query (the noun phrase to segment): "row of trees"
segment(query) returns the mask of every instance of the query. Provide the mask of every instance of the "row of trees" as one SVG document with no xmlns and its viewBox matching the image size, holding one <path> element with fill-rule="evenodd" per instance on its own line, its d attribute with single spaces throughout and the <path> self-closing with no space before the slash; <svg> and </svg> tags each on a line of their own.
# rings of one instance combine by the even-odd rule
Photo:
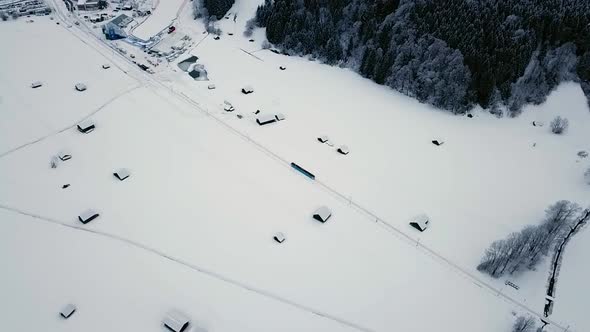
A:
<svg viewBox="0 0 590 332">
<path fill-rule="evenodd" d="M 513 274 L 524 269 L 532 269 L 540 262 L 543 257 L 547 255 L 557 242 L 563 239 L 564 235 L 575 225 L 579 218 L 583 218 L 582 210 L 579 205 L 566 200 L 562 200 L 555 203 L 547 209 L 545 218 L 540 225 L 532 226 L 528 226 L 519 232 L 511 233 L 507 239 L 500 240 L 493 242 L 485 252 L 480 264 L 476 267 L 479 271 L 487 273 L 493 277 L 498 278 L 507 273 Z"/>
<path fill-rule="evenodd" d="M 268 40 L 290 54 L 307 54 L 331 64 L 349 67 L 380 84 L 384 84 L 422 101 L 460 114 L 476 103 L 498 114 L 500 105 L 506 105 L 510 115 L 517 115 L 526 103 L 542 103 L 550 91 L 560 82 L 568 80 L 590 81 L 590 1 L 566 0 L 556 2 L 551 0 L 339 0 L 267 0 L 257 10 L 256 23 L 266 28 Z M 590 97 L 590 82 L 585 89 Z"/>
</svg>

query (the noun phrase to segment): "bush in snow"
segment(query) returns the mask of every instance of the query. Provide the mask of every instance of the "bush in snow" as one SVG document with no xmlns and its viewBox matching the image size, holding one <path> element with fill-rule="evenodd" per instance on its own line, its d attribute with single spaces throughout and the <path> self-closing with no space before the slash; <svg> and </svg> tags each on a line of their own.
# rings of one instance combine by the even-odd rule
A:
<svg viewBox="0 0 590 332">
<path fill-rule="evenodd" d="M 247 21 L 246 26 L 244 33 L 243 33 L 245 37 L 250 37 L 253 35 L 253 31 L 256 26 L 256 22 L 255 19 L 251 19 Z"/>
<path fill-rule="evenodd" d="M 505 239 L 494 241 L 486 251 L 480 263 L 477 268 L 480 272 L 484 272 L 495 278 L 499 278 L 506 273 L 512 274 L 524 268 L 533 269 L 549 251 L 554 245 L 574 223 L 581 209 L 578 205 L 569 201 L 563 200 L 557 202 L 549 207 L 546 211 L 546 216 L 544 220 L 540 225 L 532 226 L 528 226 L 519 232 L 512 233 Z"/>
<path fill-rule="evenodd" d="M 0 12 L 0 19 L 2 19 L 2 21 L 7 21 L 9 17 L 7 13 L 5 12 Z"/>
<path fill-rule="evenodd" d="M 210 17 L 206 24 L 206 31 L 211 34 L 221 35 L 222 31 L 217 27 L 216 22 L 217 24 L 217 20 L 216 16 L 210 16 Z"/>
<path fill-rule="evenodd" d="M 270 42 L 267 41 L 269 40 L 264 40 L 262 43 L 261 48 L 267 50 L 265 49 L 270 49 L 272 45 L 271 46 Z"/>
<path fill-rule="evenodd" d="M 518 316 L 512 328 L 512 332 L 533 332 L 535 329 L 536 324 L 534 318 L 530 316 Z"/>
<path fill-rule="evenodd" d="M 550 124 L 551 131 L 555 134 L 560 134 L 564 133 L 567 129 L 569 125 L 569 122 L 567 118 L 563 118 L 560 116 L 558 116 L 554 118 Z"/>
<path fill-rule="evenodd" d="M 590 168 L 588 168 L 584 174 L 585 181 L 589 186 L 590 184 Z"/>
</svg>

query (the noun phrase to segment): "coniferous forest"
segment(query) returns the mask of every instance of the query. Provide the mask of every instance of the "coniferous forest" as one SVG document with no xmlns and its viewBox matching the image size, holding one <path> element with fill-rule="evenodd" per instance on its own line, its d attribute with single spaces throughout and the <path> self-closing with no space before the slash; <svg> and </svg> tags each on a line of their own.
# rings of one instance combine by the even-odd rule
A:
<svg viewBox="0 0 590 332">
<path fill-rule="evenodd" d="M 502 104 L 511 116 L 518 115 L 525 104 L 543 102 L 551 90 L 564 81 L 578 81 L 589 98 L 590 96 L 590 1 L 584 0 L 303 0 L 267 0 L 257 9 L 256 24 L 267 29 L 267 39 L 286 53 L 311 56 L 327 63 L 351 68 L 365 77 L 429 104 L 457 113 L 463 113 L 475 105 L 479 105 L 500 116 Z"/>
</svg>

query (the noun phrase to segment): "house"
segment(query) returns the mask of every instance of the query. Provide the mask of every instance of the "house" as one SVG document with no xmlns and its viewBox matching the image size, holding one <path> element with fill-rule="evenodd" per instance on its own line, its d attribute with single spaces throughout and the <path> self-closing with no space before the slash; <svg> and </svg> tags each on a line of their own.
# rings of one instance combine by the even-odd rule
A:
<svg viewBox="0 0 590 332">
<path fill-rule="evenodd" d="M 323 223 L 324 223 L 330 218 L 332 213 L 330 209 L 328 207 L 324 206 L 323 206 L 319 208 L 313 213 L 313 218 Z"/>
<path fill-rule="evenodd" d="M 263 125 L 272 123 L 276 121 L 277 121 L 275 115 L 271 114 L 260 114 L 259 116 L 258 114 L 256 121 L 258 124 L 262 126 Z"/>
<path fill-rule="evenodd" d="M 349 148 L 345 145 L 340 146 L 337 150 L 340 153 L 344 155 L 347 155 L 349 152 Z"/>
<path fill-rule="evenodd" d="M 43 85 L 42 82 L 38 81 L 36 81 L 31 84 L 31 88 L 37 88 L 42 86 Z"/>
<path fill-rule="evenodd" d="M 164 326 L 170 330 L 174 332 L 182 332 L 188 327 L 190 322 L 188 318 L 182 314 L 176 311 L 172 311 L 167 313 L 167 314 L 163 321 Z"/>
<path fill-rule="evenodd" d="M 106 39 L 110 40 L 114 40 L 126 38 L 128 34 L 124 30 L 134 19 L 125 14 L 121 14 L 116 17 L 103 26 L 102 30 L 105 35 Z"/>
<path fill-rule="evenodd" d="M 420 214 L 410 219 L 409 225 L 413 227 L 422 232 L 428 228 L 429 224 L 429 217 L 425 214 Z"/>
<path fill-rule="evenodd" d="M 281 113 L 277 113 L 275 116 L 275 117 L 277 121 L 281 121 L 286 119 L 285 115 Z"/>
<path fill-rule="evenodd" d="M 89 11 L 101 9 L 106 8 L 106 1 L 104 0 L 78 0 L 77 3 L 77 9 L 80 10 Z"/>
<path fill-rule="evenodd" d="M 80 214 L 78 217 L 79 221 L 83 223 L 84 224 L 86 224 L 91 221 L 99 217 L 99 213 L 91 209 L 88 209 Z"/>
<path fill-rule="evenodd" d="M 329 141 L 329 137 L 327 136 L 321 136 L 317 138 L 318 141 L 322 143 L 325 143 Z"/>
<path fill-rule="evenodd" d="M 71 159 L 72 156 L 67 152 L 65 151 L 60 151 L 58 154 L 58 158 L 62 161 L 66 161 L 70 159 Z"/>
<path fill-rule="evenodd" d="M 87 120 L 78 124 L 77 127 L 79 131 L 86 134 L 91 132 L 95 129 L 95 125 L 93 121 L 91 120 Z"/>
<path fill-rule="evenodd" d="M 224 101 L 224 110 L 228 112 L 233 112 L 235 109 L 230 103 L 226 101 L 225 103 Z"/>
<path fill-rule="evenodd" d="M 114 176 L 121 181 L 125 180 L 126 179 L 130 176 L 130 173 L 128 169 L 122 168 L 120 169 L 119 169 L 113 173 Z"/>
<path fill-rule="evenodd" d="M 68 319 L 76 310 L 76 307 L 72 304 L 67 304 L 61 309 L 60 314 L 64 319 Z"/>
<path fill-rule="evenodd" d="M 286 239 L 283 233 L 279 232 L 275 234 L 273 238 L 276 242 L 281 243 L 283 243 Z"/>
<path fill-rule="evenodd" d="M 82 92 L 80 91 L 85 91 L 87 88 L 85 84 L 81 83 L 77 83 L 75 86 L 75 88 L 76 90 Z"/>
<path fill-rule="evenodd" d="M 249 94 L 254 92 L 254 89 L 250 86 L 246 86 L 242 88 L 241 92 L 244 94 Z"/>
</svg>

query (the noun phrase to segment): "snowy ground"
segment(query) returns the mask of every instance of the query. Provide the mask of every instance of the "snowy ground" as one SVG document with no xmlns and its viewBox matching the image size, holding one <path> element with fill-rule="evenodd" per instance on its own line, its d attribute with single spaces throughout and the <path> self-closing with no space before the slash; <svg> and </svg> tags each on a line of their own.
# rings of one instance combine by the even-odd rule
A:
<svg viewBox="0 0 590 332">
<path fill-rule="evenodd" d="M 152 37 L 168 27 L 176 18 L 181 7 L 187 0 L 160 0 L 152 11 L 151 15 L 137 27 L 132 32 L 133 36 L 145 41 L 149 40 Z"/>
<path fill-rule="evenodd" d="M 0 39 L 6 52 L 2 53 L 2 71 L 0 75 L 0 85 L 3 89 L 0 100 L 0 155 L 22 145 L 41 138 L 51 133 L 78 122 L 113 99 L 138 85 L 120 71 L 103 69 L 102 64 L 110 62 L 89 48 L 81 48 L 74 54 L 55 45 L 81 43 L 65 27 L 47 19 L 34 17 L 34 23 L 25 23 L 25 19 L 3 22 L 0 28 Z M 81 82 L 89 88 L 83 92 L 76 91 L 74 85 Z M 42 81 L 43 87 L 31 89 L 31 82 Z"/>
<path fill-rule="evenodd" d="M 370 330 L 432 331 L 445 330 L 494 332 L 508 330 L 514 308 L 441 261 L 351 207 L 354 201 L 470 272 L 489 243 L 541 218 L 545 207 L 559 198 L 587 202 L 588 190 L 580 180 L 589 160 L 577 161 L 576 151 L 588 149 L 590 117 L 578 85 L 562 85 L 545 105 L 527 110 L 521 118 L 497 120 L 477 111 L 474 118 L 456 117 L 431 109 L 344 70 L 259 50 L 264 31 L 256 31 L 253 44 L 240 33 L 258 3 L 239 1 L 230 12 L 238 14 L 237 22 L 222 20 L 223 32 L 235 32 L 216 41 L 209 36 L 192 51 L 207 68 L 211 82 L 196 82 L 179 72 L 158 73 L 157 79 L 190 96 L 210 112 L 286 160 L 296 161 L 314 171 L 321 182 L 350 197 L 348 202 L 303 177 L 162 88 L 152 84 L 124 93 L 139 84 L 114 67 L 111 72 L 127 84 L 116 91 L 111 78 L 96 93 L 114 99 L 93 116 L 98 128 L 88 136 L 71 129 L 56 133 L 76 122 L 70 111 L 52 116 L 55 127 L 31 130 L 29 138 L 16 129 L 38 124 L 35 116 L 23 117 L 13 111 L 25 99 L 41 110 L 44 103 L 28 96 L 34 92 L 25 81 L 20 100 L 1 94 L 0 117 L 14 118 L 0 140 L 13 142 L 6 149 L 55 133 L 41 141 L 0 158 L 0 206 L 43 217 L 46 221 L 2 211 L 1 253 L 22 252 L 22 259 L 0 256 L 9 273 L 3 274 L 0 291 L 20 300 L 17 304 L 0 300 L 0 306 L 15 311 L 9 326 L 30 315 L 31 306 L 38 310 L 32 326 L 56 331 L 64 325 L 53 315 L 62 302 L 74 301 L 93 312 L 80 311 L 78 325 L 101 330 L 132 323 L 147 331 L 157 331 L 161 312 L 173 306 L 185 311 L 212 331 L 347 330 L 347 324 Z M 0 34 L 17 41 L 42 32 L 52 35 L 56 59 L 66 55 L 80 67 L 92 52 L 98 64 L 107 61 L 74 37 L 67 38 L 49 28 L 68 33 L 48 20 L 36 26 L 17 21 L 10 30 L 0 25 Z M 502 280 L 488 282 L 537 311 L 542 309 L 546 266 L 517 278 L 521 291 L 505 288 Z M 579 303 L 560 279 L 554 319 L 579 331 L 590 329 L 587 322 L 566 309 Z M 570 117 L 571 129 L 564 137 L 549 135 L 547 127 L 531 127 L 532 119 L 548 122 L 555 113 Z M 420 236 L 407 226 L 407 218 L 420 211 L 432 215 L 433 227 Z M 284 113 L 288 120 L 265 127 L 255 125 L 253 110 Z M 179 20 L 182 32 L 201 37 L 202 26 L 191 19 L 188 6 Z M 322 203 L 331 207 L 335 215 L 325 225 L 313 221 L 309 214 Z M 352 152 L 345 157 L 315 140 L 318 135 L 329 135 L 336 144 L 347 144 Z M 102 217 L 84 227 L 76 221 L 77 214 L 88 207 L 98 209 Z M 74 158 L 50 170 L 49 158 L 63 148 L 70 150 Z M 2 61 L 0 71 L 10 77 L 33 74 Z M 120 167 L 130 168 L 133 176 L 124 182 L 115 181 L 111 172 Z M 113 313 L 113 321 L 99 321 L 95 313 L 106 307 Z M 287 233 L 287 242 L 279 246 L 270 239 L 275 231 Z M 92 234 L 49 224 L 53 221 L 99 232 Z M 232 114 L 221 111 L 222 100 L 230 100 L 238 109 Z M 48 77 L 59 77 L 66 70 L 57 66 L 46 68 Z M 28 44 L 13 42 L 11 55 L 27 51 Z M 583 251 L 572 249 L 583 233 L 572 244 L 568 253 L 583 261 Z M 246 84 L 254 85 L 255 93 L 245 96 L 238 91 Z M 168 262 L 145 248 L 176 258 L 180 263 Z M 48 274 L 48 284 L 38 284 L 32 276 Z M 86 116 L 96 109 L 86 102 L 82 111 Z M 440 148 L 429 143 L 434 138 L 446 141 Z M 126 304 L 138 302 L 141 306 L 125 311 Z M 114 306 L 110 293 L 122 298 Z M 207 90 L 209 83 L 216 83 L 217 90 Z M 566 255 L 562 275 L 569 268 Z M 26 235 L 36 246 L 21 240 Z M 111 235 L 135 244 L 111 239 Z M 308 311 L 322 312 L 325 319 Z"/>
</svg>

